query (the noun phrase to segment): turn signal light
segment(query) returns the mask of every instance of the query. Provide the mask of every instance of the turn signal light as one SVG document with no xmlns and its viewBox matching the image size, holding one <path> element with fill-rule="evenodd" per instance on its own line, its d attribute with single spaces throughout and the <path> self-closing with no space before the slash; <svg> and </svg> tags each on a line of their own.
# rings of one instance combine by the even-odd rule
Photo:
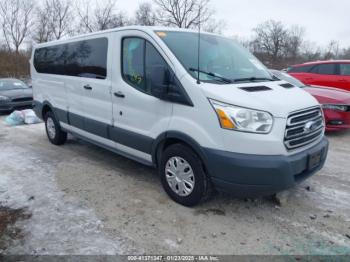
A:
<svg viewBox="0 0 350 262">
<path fill-rule="evenodd" d="M 224 111 L 218 108 L 216 108 L 216 111 L 219 118 L 220 123 L 222 127 L 222 128 L 233 129 L 234 129 L 235 126 L 231 119 L 228 117 Z"/>
</svg>

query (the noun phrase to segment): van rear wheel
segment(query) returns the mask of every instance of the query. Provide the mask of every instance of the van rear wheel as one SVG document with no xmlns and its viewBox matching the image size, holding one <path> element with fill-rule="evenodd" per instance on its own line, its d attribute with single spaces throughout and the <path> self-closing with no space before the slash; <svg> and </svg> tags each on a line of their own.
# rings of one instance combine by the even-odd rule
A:
<svg viewBox="0 0 350 262">
<path fill-rule="evenodd" d="M 210 182 L 204 170 L 202 162 L 195 152 L 187 146 L 180 144 L 175 144 L 166 148 L 162 155 L 159 170 L 162 184 L 167 194 L 176 202 L 185 206 L 194 206 L 201 202 L 209 193 L 210 186 Z"/>
<path fill-rule="evenodd" d="M 65 143 L 67 139 L 67 133 L 63 131 L 62 130 L 60 126 L 58 121 L 54 115 L 53 112 L 50 111 L 45 114 L 45 124 L 47 136 L 50 142 L 55 145 L 61 145 Z"/>
</svg>

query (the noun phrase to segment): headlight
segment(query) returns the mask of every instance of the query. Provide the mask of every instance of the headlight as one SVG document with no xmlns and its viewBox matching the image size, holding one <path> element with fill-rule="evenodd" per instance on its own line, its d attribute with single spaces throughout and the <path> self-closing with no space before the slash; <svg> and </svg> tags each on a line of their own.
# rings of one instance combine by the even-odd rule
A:
<svg viewBox="0 0 350 262">
<path fill-rule="evenodd" d="M 220 124 L 222 128 L 246 132 L 266 134 L 270 132 L 272 128 L 273 124 L 273 118 L 271 114 L 267 112 L 254 110 L 231 105 L 213 100 L 209 99 L 210 102 L 214 108 L 218 117 Z"/>
<path fill-rule="evenodd" d="M 0 102 L 6 102 L 10 100 L 8 97 L 4 96 L 0 96 Z"/>
<path fill-rule="evenodd" d="M 348 107 L 344 105 L 339 105 L 329 104 L 326 104 L 322 105 L 322 107 L 323 109 L 327 109 L 337 111 L 343 111 L 343 112 L 347 111 Z"/>
</svg>

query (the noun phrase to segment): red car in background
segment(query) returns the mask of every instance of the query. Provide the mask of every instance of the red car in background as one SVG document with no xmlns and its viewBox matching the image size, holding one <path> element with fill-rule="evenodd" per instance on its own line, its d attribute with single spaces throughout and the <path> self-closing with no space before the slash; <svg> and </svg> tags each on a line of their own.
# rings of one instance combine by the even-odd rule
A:
<svg viewBox="0 0 350 262">
<path fill-rule="evenodd" d="M 280 71 L 274 70 L 269 70 L 273 75 L 279 79 L 288 82 L 297 87 L 301 88 L 315 97 L 322 106 L 325 118 L 326 126 L 326 131 L 335 131 L 347 129 L 350 129 L 350 92 L 345 91 L 340 89 L 332 88 L 311 86 L 307 86 L 300 81 L 286 73 Z"/>
<path fill-rule="evenodd" d="M 345 90 L 350 91 L 350 60 L 333 60 L 329 61 L 323 61 L 311 62 L 292 66 L 287 69 L 287 73 L 298 79 L 302 82 L 307 85 L 313 85 L 320 86 L 333 87 Z"/>
</svg>

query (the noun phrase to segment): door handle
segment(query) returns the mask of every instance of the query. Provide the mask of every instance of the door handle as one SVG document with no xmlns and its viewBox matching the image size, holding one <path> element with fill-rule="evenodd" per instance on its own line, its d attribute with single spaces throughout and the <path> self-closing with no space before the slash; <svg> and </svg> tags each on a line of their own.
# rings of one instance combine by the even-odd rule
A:
<svg viewBox="0 0 350 262">
<path fill-rule="evenodd" d="M 345 79 L 341 79 L 337 81 L 341 82 L 347 82 L 347 80 Z"/>
<path fill-rule="evenodd" d="M 92 90 L 92 87 L 91 86 L 87 84 L 88 85 L 84 85 L 84 89 L 88 90 Z"/>
<path fill-rule="evenodd" d="M 114 96 L 121 98 L 125 98 L 125 95 L 120 91 L 116 92 L 114 92 Z"/>
</svg>

